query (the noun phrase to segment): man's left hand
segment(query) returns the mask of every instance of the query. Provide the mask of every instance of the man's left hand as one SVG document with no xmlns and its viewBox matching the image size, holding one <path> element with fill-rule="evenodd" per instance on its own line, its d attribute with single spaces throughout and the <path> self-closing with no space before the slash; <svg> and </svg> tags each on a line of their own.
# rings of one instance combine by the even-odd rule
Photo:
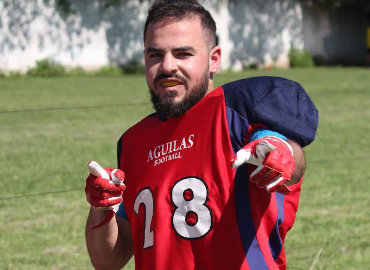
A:
<svg viewBox="0 0 370 270">
<path fill-rule="evenodd" d="M 237 152 L 232 161 L 232 167 L 237 168 L 244 163 L 248 163 L 257 166 L 250 175 L 250 181 L 254 183 L 259 187 L 264 188 L 269 192 L 277 191 L 281 193 L 287 193 L 291 190 L 284 184 L 289 180 L 290 180 L 294 172 L 295 165 L 295 161 L 293 157 L 293 150 L 289 143 L 279 137 L 267 136 L 254 140 L 246 145 L 240 150 Z"/>
</svg>

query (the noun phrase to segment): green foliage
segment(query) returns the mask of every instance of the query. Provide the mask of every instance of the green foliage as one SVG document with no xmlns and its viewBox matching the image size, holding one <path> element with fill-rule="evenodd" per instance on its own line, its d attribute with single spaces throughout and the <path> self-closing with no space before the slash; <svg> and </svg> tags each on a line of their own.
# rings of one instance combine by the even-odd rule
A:
<svg viewBox="0 0 370 270">
<path fill-rule="evenodd" d="M 36 61 L 35 67 L 31 68 L 27 71 L 26 75 L 33 76 L 86 76 L 90 75 L 103 76 L 121 76 L 124 74 L 130 75 L 137 74 L 145 74 L 145 69 L 144 65 L 137 61 L 133 60 L 127 64 L 119 66 L 113 65 L 104 66 L 95 71 L 86 71 L 83 67 L 79 66 L 68 69 L 61 64 L 49 59 L 43 59 Z M 0 69 L 0 77 L 8 77 L 21 76 L 22 74 L 17 71 L 12 71 L 7 73 L 3 73 Z"/>
<path fill-rule="evenodd" d="M 108 66 L 104 66 L 102 67 L 98 70 L 92 73 L 93 75 L 104 76 L 119 76 L 123 73 L 119 66 L 110 65 Z"/>
<path fill-rule="evenodd" d="M 145 74 L 145 66 L 138 61 L 133 60 L 128 63 L 128 64 L 120 66 L 121 69 L 124 74 Z"/>
<path fill-rule="evenodd" d="M 69 76 L 52 78 L 24 76 L 8 78 L 0 81 L 0 121 L 2 125 L 0 135 L 0 173 L 1 177 L 0 202 L 0 269 L 92 269 L 85 245 L 84 227 L 89 209 L 84 193 L 84 183 L 88 172 L 86 166 L 87 161 L 93 159 L 108 167 L 116 167 L 116 143 L 120 135 L 132 125 L 152 111 L 144 75 L 122 77 Z M 305 269 L 346 270 L 368 269 L 370 262 L 369 230 L 370 218 L 369 183 L 370 173 L 368 169 L 370 148 L 368 140 L 368 124 L 370 120 L 370 70 L 358 68 L 297 68 L 295 69 L 249 70 L 242 73 L 221 74 L 216 76 L 217 85 L 247 77 L 266 75 L 286 77 L 297 81 L 304 86 L 319 109 L 320 121 L 318 136 L 314 143 L 305 148 L 307 167 L 296 221 L 292 230 L 287 234 L 285 251 L 287 255 L 288 269 L 301 270 Z M 134 269 L 133 259 L 125 269 Z"/>
<path fill-rule="evenodd" d="M 295 48 L 291 48 L 288 54 L 289 59 L 291 68 L 292 67 L 310 67 L 314 66 L 314 63 L 312 55 L 308 52 L 308 51 Z"/>
<path fill-rule="evenodd" d="M 15 70 L 11 70 L 13 71 L 9 71 L 7 74 L 7 76 L 14 77 L 19 77 L 25 75 L 23 74 L 19 71 Z"/>
<path fill-rule="evenodd" d="M 66 74 L 66 70 L 63 65 L 60 64 L 52 60 L 48 59 L 44 59 L 36 61 L 36 66 L 33 68 L 29 69 L 27 73 L 28 75 L 37 76 L 59 76 L 64 75 Z"/>
<path fill-rule="evenodd" d="M 99 70 L 92 73 L 93 75 L 104 76 L 119 76 L 123 74 L 131 75 L 136 74 L 145 74 L 145 67 L 140 62 L 133 60 L 128 63 L 128 64 L 117 66 L 113 65 L 105 66 L 99 69 Z"/>
<path fill-rule="evenodd" d="M 67 69 L 67 74 L 73 76 L 81 76 L 89 74 L 80 66 L 76 66 L 78 67 L 74 67 L 68 70 Z"/>
<path fill-rule="evenodd" d="M 250 62 L 252 63 L 244 64 L 242 68 L 244 70 L 250 70 L 248 69 L 253 70 L 258 69 L 259 67 L 257 62 Z"/>
</svg>

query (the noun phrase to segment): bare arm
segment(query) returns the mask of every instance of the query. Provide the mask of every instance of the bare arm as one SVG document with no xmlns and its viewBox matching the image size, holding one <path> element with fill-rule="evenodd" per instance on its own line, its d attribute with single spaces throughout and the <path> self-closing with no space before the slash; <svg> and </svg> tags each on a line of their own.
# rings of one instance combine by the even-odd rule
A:
<svg viewBox="0 0 370 270">
<path fill-rule="evenodd" d="M 300 181 L 304 173 L 306 166 L 304 151 L 300 145 L 294 141 L 290 140 L 288 140 L 288 141 L 292 147 L 293 151 L 293 155 L 295 160 L 295 169 L 293 174 L 290 180 L 286 182 L 286 186 L 292 185 Z"/>
<path fill-rule="evenodd" d="M 91 229 L 91 226 L 101 220 L 105 214 L 105 210 L 91 207 L 86 225 L 85 234 L 87 247 L 91 261 L 95 269 L 121 269 L 131 258 L 133 254 L 133 248 L 129 223 L 123 219 L 114 217 L 107 223 L 102 226 L 95 229 Z"/>
</svg>

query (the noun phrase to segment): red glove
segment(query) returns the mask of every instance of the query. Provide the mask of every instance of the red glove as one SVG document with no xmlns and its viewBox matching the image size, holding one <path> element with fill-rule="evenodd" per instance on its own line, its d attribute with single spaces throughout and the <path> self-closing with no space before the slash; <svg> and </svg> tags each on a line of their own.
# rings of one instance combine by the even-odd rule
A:
<svg viewBox="0 0 370 270">
<path fill-rule="evenodd" d="M 91 172 L 86 180 L 86 184 L 85 189 L 86 197 L 91 206 L 107 210 L 107 214 L 104 219 L 97 224 L 92 227 L 94 228 L 98 227 L 109 221 L 114 215 L 123 199 L 122 196 L 125 189 L 126 188 L 123 182 L 124 178 L 124 172 L 120 170 L 108 168 L 104 169 L 97 163 L 94 161 L 89 161 L 88 167 Z"/>
<path fill-rule="evenodd" d="M 258 166 L 250 175 L 250 181 L 254 183 L 261 188 L 265 187 L 268 192 L 272 192 L 277 191 L 285 194 L 291 191 L 285 184 L 292 176 L 294 171 L 295 165 L 292 148 L 288 142 L 280 138 L 271 136 L 267 136 L 254 140 L 246 145 L 240 150 L 236 154 L 232 162 L 232 167 L 236 168 L 244 163 L 248 163 Z"/>
</svg>

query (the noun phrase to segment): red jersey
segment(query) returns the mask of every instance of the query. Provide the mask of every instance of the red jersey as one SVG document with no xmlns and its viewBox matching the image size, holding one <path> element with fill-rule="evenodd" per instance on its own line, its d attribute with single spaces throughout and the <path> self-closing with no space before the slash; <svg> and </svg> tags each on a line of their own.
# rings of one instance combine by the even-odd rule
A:
<svg viewBox="0 0 370 270">
<path fill-rule="evenodd" d="M 283 246 L 285 235 L 293 224 L 298 206 L 300 183 L 296 184 L 290 194 L 269 193 L 265 190 L 259 188 L 249 181 L 247 166 L 241 166 L 236 170 L 231 167 L 231 160 L 242 142 L 253 131 L 253 125 L 226 104 L 225 87 L 219 87 L 210 93 L 183 115 L 163 121 L 157 114 L 150 115 L 128 130 L 120 139 L 118 150 L 120 168 L 125 172 L 126 189 L 123 202 L 125 212 L 131 227 L 136 269 L 285 269 L 285 256 Z"/>
</svg>

